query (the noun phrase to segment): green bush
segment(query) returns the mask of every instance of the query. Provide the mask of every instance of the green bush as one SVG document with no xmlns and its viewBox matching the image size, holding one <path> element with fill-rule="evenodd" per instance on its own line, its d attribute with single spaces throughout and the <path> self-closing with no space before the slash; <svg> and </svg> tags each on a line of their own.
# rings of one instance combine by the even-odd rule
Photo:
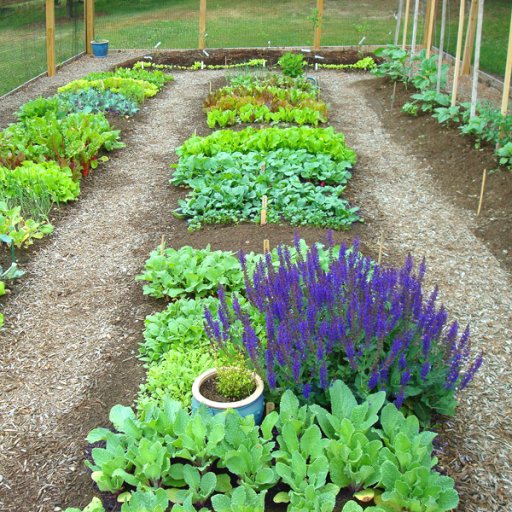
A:
<svg viewBox="0 0 512 512">
<path fill-rule="evenodd" d="M 297 77 L 302 76 L 305 68 L 307 64 L 304 60 L 304 58 L 302 54 L 287 52 L 279 59 L 278 63 L 284 75 L 294 78 Z"/>
</svg>

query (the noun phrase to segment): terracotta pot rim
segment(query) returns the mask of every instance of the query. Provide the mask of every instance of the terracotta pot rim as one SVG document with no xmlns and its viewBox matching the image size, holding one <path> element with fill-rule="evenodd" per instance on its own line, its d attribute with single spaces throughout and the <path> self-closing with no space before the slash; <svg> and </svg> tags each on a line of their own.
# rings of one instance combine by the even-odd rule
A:
<svg viewBox="0 0 512 512">
<path fill-rule="evenodd" d="M 211 408 L 220 409 L 230 409 L 241 408 L 249 405 L 256 401 L 263 393 L 264 389 L 264 384 L 260 376 L 253 372 L 252 374 L 256 383 L 256 389 L 251 395 L 241 400 L 233 402 L 217 402 L 209 399 L 203 396 L 200 391 L 200 388 L 203 382 L 213 375 L 217 374 L 217 369 L 213 368 L 204 372 L 196 378 L 192 386 L 192 392 L 193 396 L 198 402 Z"/>
</svg>

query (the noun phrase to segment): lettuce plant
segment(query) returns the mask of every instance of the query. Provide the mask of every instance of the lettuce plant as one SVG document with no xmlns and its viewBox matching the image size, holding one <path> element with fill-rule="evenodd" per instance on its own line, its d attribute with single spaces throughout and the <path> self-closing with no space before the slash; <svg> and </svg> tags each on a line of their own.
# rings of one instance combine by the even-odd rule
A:
<svg viewBox="0 0 512 512">
<path fill-rule="evenodd" d="M 321 266 L 316 246 L 311 248 L 305 258 L 293 263 L 286 247 L 280 249 L 280 267 L 276 272 L 270 257 L 260 263 L 252 276 L 242 258 L 247 299 L 265 316 L 265 336 L 258 335 L 248 316 L 241 311 L 234 300 L 232 308 L 222 305 L 216 321 L 210 313 L 206 315 L 209 338 L 221 347 L 232 342 L 247 354 L 257 371 L 265 372 L 269 389 L 279 394 L 284 389 L 293 389 L 305 399 L 325 404 L 325 393 L 333 379 L 341 378 L 362 398 L 377 390 L 386 391 L 388 400 L 410 408 L 426 423 L 434 412 L 453 416 L 456 406 L 456 393 L 467 386 L 482 363 L 482 355 L 471 356 L 469 327 L 460 334 L 457 322 L 447 325 L 448 314 L 443 306 L 436 306 L 438 289 L 428 295 L 422 290 L 426 267 L 424 261 L 415 274 L 412 257 L 408 257 L 402 269 L 385 269 L 360 256 L 356 242 L 349 255 L 345 244 L 334 254 L 327 272 Z M 242 337 L 237 333 L 230 334 L 231 322 L 242 322 L 245 328 Z"/>
<path fill-rule="evenodd" d="M 241 486 L 234 489 L 231 495 L 225 495 L 219 494 L 212 497 L 212 504 L 214 512 L 264 512 L 265 508 L 265 499 L 266 491 L 259 493 L 248 487 Z"/>
<path fill-rule="evenodd" d="M 307 65 L 302 54 L 287 52 L 280 57 L 278 63 L 284 75 L 294 78 L 303 75 L 304 69 Z"/>
</svg>

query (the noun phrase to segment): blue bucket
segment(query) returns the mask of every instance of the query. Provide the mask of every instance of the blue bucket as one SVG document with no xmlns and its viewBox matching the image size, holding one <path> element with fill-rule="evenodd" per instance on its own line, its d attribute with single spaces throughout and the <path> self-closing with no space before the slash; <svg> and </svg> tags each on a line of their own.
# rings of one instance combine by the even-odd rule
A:
<svg viewBox="0 0 512 512">
<path fill-rule="evenodd" d="M 107 40 L 101 40 L 99 41 L 93 41 L 91 42 L 93 54 L 96 57 L 100 58 L 104 58 L 106 57 L 108 53 L 109 41 Z"/>
</svg>

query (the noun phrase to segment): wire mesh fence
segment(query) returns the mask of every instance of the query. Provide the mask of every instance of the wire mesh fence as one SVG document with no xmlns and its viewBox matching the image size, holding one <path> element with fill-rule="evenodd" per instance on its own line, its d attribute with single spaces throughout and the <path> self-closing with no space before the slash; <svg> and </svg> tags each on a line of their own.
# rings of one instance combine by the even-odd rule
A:
<svg viewBox="0 0 512 512">
<path fill-rule="evenodd" d="M 4 94 L 40 74 L 46 71 L 45 0 L 27 0 L 23 1 L 9 0 L 0 0 L 0 95 Z M 83 25 L 83 4 L 78 0 L 61 0 L 55 4 L 56 26 L 55 36 L 56 42 L 56 57 L 57 63 L 61 63 L 81 52 L 84 46 Z"/>
</svg>

